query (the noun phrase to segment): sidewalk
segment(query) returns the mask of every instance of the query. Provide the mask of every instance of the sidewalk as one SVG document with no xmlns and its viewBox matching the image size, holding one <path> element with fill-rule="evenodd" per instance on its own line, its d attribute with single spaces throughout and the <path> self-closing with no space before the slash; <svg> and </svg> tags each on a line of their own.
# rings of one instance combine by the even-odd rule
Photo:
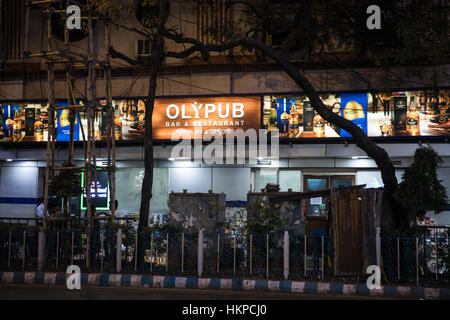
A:
<svg viewBox="0 0 450 320">
<path fill-rule="evenodd" d="M 210 278 L 184 277 L 128 274 L 121 274 L 81 273 L 81 285 L 127 287 L 197 289 L 236 290 L 249 290 L 276 291 L 288 293 L 300 293 L 323 294 L 331 293 L 336 294 L 387 297 L 399 297 L 415 299 L 437 300 L 442 299 L 450 299 L 450 289 L 444 288 L 411 287 L 405 286 L 383 286 L 378 290 L 369 290 L 366 285 L 323 282 L 283 281 L 261 280 L 230 279 Z M 0 283 L 65 285 L 68 274 L 51 272 L 0 272 Z"/>
</svg>

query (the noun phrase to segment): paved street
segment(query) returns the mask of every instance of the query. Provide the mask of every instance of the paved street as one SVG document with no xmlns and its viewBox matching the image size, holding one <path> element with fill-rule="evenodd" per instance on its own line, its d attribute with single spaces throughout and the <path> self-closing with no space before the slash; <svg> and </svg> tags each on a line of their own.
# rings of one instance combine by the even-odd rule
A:
<svg viewBox="0 0 450 320">
<path fill-rule="evenodd" d="M 5 284 L 0 284 L 0 300 L 21 299 L 30 299 L 34 300 L 45 299 L 100 300 L 126 299 L 127 300 L 182 300 L 186 299 L 193 300 L 331 300 L 361 300 L 375 299 L 368 297 L 360 296 L 313 294 L 298 294 L 274 292 L 242 291 L 220 290 L 186 289 L 135 288 L 103 287 L 85 286 L 80 290 L 69 290 L 64 286 Z M 375 298 L 379 300 L 395 300 L 392 298 Z"/>
</svg>

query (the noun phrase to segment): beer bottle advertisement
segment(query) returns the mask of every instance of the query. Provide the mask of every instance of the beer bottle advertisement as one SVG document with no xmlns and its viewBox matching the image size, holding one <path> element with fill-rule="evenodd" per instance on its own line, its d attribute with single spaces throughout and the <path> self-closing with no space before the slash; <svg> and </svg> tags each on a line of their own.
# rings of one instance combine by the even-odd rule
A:
<svg viewBox="0 0 450 320">
<path fill-rule="evenodd" d="M 57 110 L 57 141 L 70 141 L 70 128 L 69 113 L 69 109 L 64 109 L 60 110 Z M 74 130 L 74 141 L 79 141 L 80 130 L 79 126 L 79 122 L 78 115 L 75 115 Z M 58 107 L 64 106 L 68 106 L 68 102 L 58 102 Z"/>
<path fill-rule="evenodd" d="M 19 106 L 17 105 L 4 105 L 3 108 L 3 130 L 5 137 L 10 138 L 12 138 L 13 132 L 13 125 L 14 121 L 13 121 L 15 113 L 19 111 Z"/>
<path fill-rule="evenodd" d="M 352 94 L 342 93 L 341 96 L 341 116 L 353 122 L 363 130 L 366 135 L 367 133 L 367 108 L 368 100 L 367 93 L 361 93 Z M 351 134 L 346 131 L 342 129 L 341 132 L 341 137 L 351 137 Z"/>
</svg>

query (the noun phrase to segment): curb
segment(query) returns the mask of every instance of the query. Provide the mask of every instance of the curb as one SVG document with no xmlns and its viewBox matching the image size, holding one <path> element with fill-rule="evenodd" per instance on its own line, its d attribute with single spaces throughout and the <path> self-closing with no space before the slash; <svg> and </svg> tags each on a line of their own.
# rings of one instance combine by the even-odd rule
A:
<svg viewBox="0 0 450 320">
<path fill-rule="evenodd" d="M 211 278 L 200 278 L 165 276 L 127 274 L 81 273 L 81 285 L 109 286 L 122 287 L 167 288 L 192 289 L 247 290 L 258 290 L 291 293 L 316 293 L 323 294 L 327 293 L 382 297 L 398 297 L 431 300 L 450 299 L 450 289 L 444 288 L 411 287 L 405 286 L 383 286 L 379 289 L 369 290 L 366 285 L 318 282 L 254 280 Z M 37 284 L 66 285 L 66 279 L 71 275 L 61 272 L 0 272 L 0 283 L 17 284 Z"/>
</svg>

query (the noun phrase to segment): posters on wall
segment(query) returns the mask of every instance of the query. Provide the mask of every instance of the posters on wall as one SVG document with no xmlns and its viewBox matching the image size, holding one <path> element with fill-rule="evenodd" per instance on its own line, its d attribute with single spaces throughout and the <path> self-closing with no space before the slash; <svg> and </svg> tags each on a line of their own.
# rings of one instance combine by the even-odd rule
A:
<svg viewBox="0 0 450 320">
<path fill-rule="evenodd" d="M 158 140 L 167 140 L 183 138 L 198 139 L 214 135 L 225 135 L 237 129 L 243 130 L 264 128 L 270 131 L 278 128 L 281 139 L 329 138 L 351 137 L 349 133 L 324 119 L 315 111 L 314 107 L 306 96 L 296 95 L 269 95 L 244 97 L 212 97 L 166 98 L 156 99 L 153 114 L 153 139 Z M 320 94 L 322 101 L 333 112 L 355 123 L 370 137 L 427 136 L 450 136 L 450 90 L 440 90 L 436 92 L 428 90 L 399 92 Z M 26 142 L 47 141 L 48 133 L 48 106 L 44 104 L 21 103 L 23 104 L 1 104 L 1 119 L 0 142 Z M 127 99 L 125 100 L 113 100 L 113 120 L 114 136 L 117 141 L 143 141 L 145 134 L 145 103 L 143 99 Z M 70 125 L 67 108 L 56 112 L 57 141 L 68 141 L 70 136 Z M 94 117 L 95 138 L 99 141 L 105 140 L 108 118 L 105 108 L 99 108 Z M 84 111 L 75 119 L 75 141 L 80 141 L 83 133 L 87 136 L 87 121 Z M 67 102 L 59 101 L 57 106 L 67 106 Z M 106 105 L 106 101 L 99 101 L 99 106 Z"/>
<path fill-rule="evenodd" d="M 19 105 L 15 105 L 9 104 L 7 105 L 3 105 L 1 109 L 2 113 L 2 123 L 1 138 L 2 140 L 7 139 L 11 139 L 9 140 L 14 141 L 15 138 L 13 134 L 14 120 L 17 116 L 19 112 Z"/>
<path fill-rule="evenodd" d="M 341 113 L 340 115 L 346 119 L 351 121 L 355 124 L 367 134 L 367 94 L 341 94 Z M 344 130 L 341 130 L 340 133 L 341 137 L 351 137 L 351 134 Z"/>
<path fill-rule="evenodd" d="M 320 96 L 325 105 L 333 112 L 353 122 L 359 127 L 370 137 L 450 136 L 450 90 L 439 90 L 438 93 L 430 90 L 422 90 L 418 91 L 384 92 L 374 94 L 366 93 L 321 94 Z M 263 125 L 268 131 L 276 129 L 280 130 L 280 137 L 286 139 L 309 138 L 328 138 L 351 137 L 349 133 L 323 119 L 315 110 L 306 96 L 263 96 Z"/>
<path fill-rule="evenodd" d="M 62 109 L 57 111 L 57 141 L 70 141 L 70 126 L 69 113 L 69 109 Z M 79 141 L 80 127 L 78 115 L 75 115 L 74 130 L 74 141 Z M 58 107 L 69 106 L 67 102 L 62 102 L 58 103 Z"/>
</svg>

